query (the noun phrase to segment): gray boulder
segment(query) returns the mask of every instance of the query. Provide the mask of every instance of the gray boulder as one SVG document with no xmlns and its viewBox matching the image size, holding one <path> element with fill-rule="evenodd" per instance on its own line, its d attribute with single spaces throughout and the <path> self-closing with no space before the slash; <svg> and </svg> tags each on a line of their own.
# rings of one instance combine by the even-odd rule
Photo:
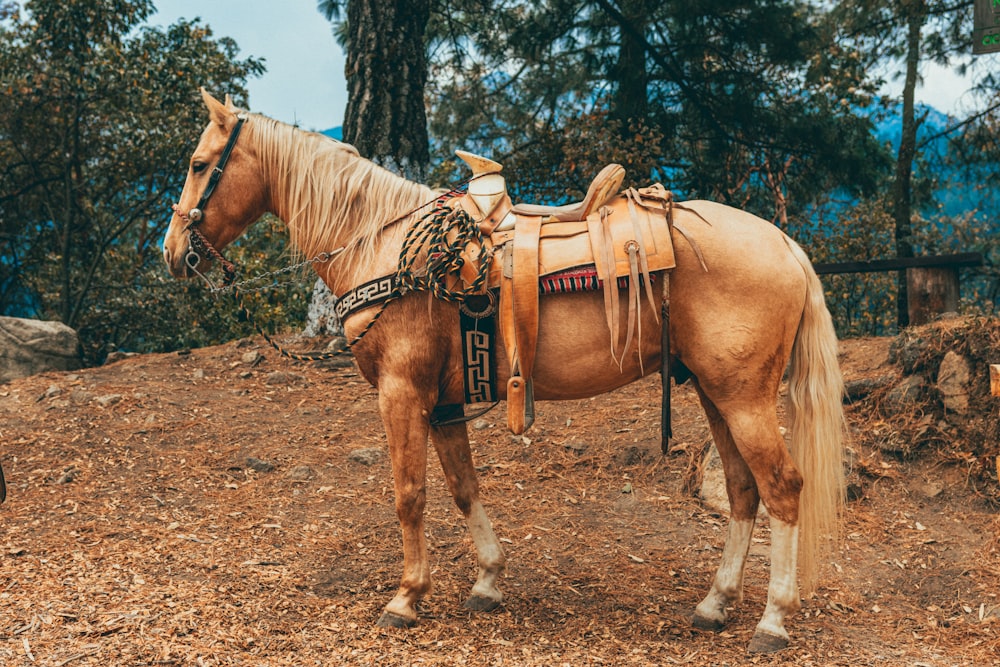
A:
<svg viewBox="0 0 1000 667">
<path fill-rule="evenodd" d="M 307 322 L 303 334 L 308 337 L 316 337 L 325 335 L 344 336 L 343 326 L 334 310 L 337 300 L 323 281 L 319 279 L 315 284 L 307 315 Z"/>
<path fill-rule="evenodd" d="M 943 405 L 947 413 L 955 413 L 959 415 L 965 415 L 969 408 L 969 385 L 971 372 L 968 360 L 964 357 L 952 351 L 948 351 L 940 364 L 936 386 L 941 395 Z"/>
<path fill-rule="evenodd" d="M 35 320 L 0 316 L 0 383 L 42 372 L 56 370 L 62 371 L 79 369 L 82 365 L 82 357 L 77 333 L 71 328 L 59 322 Z"/>
</svg>

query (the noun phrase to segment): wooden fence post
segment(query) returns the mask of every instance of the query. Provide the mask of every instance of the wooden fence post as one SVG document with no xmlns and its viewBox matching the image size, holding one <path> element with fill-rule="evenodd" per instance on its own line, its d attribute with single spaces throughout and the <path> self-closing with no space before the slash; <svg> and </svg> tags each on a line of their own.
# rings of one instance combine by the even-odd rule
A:
<svg viewBox="0 0 1000 667">
<path fill-rule="evenodd" d="M 957 312 L 959 301 L 959 270 L 955 267 L 923 267 L 906 269 L 909 322 L 911 326 L 926 324 L 942 313 Z"/>
</svg>

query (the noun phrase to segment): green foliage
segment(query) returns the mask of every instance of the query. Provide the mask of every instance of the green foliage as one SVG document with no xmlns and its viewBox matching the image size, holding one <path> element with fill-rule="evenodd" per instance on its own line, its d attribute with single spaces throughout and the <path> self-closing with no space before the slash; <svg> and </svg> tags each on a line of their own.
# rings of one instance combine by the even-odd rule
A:
<svg viewBox="0 0 1000 667">
<path fill-rule="evenodd" d="M 115 283 L 95 285 L 93 319 L 88 329 L 90 345 L 109 342 L 111 347 L 152 352 L 208 346 L 252 334 L 252 326 L 241 319 L 233 291 L 212 292 L 211 287 L 200 280 L 178 281 L 167 274 L 160 259 L 139 280 L 125 285 Z M 280 333 L 294 323 L 301 323 L 305 318 L 312 279 L 303 280 L 303 276 L 292 273 L 250 285 L 241 291 L 242 300 L 257 321 L 271 333 Z M 226 256 L 242 269 L 236 280 L 247 280 L 294 263 L 288 247 L 288 235 L 283 222 L 268 214 L 255 224 L 239 242 L 227 249 Z M 108 262 L 110 276 L 123 275 L 128 269 L 120 264 L 132 261 L 127 253 L 110 252 Z M 215 270 L 206 276 L 218 287 L 221 281 L 221 272 Z M 94 347 L 89 351 L 91 358 L 99 359 L 108 349 Z"/>
<path fill-rule="evenodd" d="M 151 2 L 135 0 L 32 0 L 0 26 L 0 190 L 0 312 L 60 320 L 79 330 L 89 360 L 99 360 L 108 347 L 125 346 L 146 350 L 167 345 L 159 332 L 170 330 L 179 313 L 200 307 L 181 303 L 192 296 L 191 287 L 160 286 L 163 270 L 159 244 L 170 218 L 170 204 L 182 187 L 186 161 L 206 120 L 197 87 L 230 91 L 245 100 L 245 80 L 264 71 L 259 60 L 238 58 L 237 44 L 228 39 L 215 40 L 210 29 L 196 22 L 180 22 L 164 30 L 142 27 L 152 10 Z M 202 339 L 216 339 L 221 335 L 213 318 L 197 319 L 205 331 Z"/>
<path fill-rule="evenodd" d="M 846 209 L 838 206 L 832 214 L 820 210 L 816 212 L 816 219 L 808 222 L 794 221 L 787 230 L 809 253 L 814 263 L 826 263 L 885 259 L 895 256 L 892 240 L 892 218 L 883 199 L 862 200 L 857 206 Z M 840 337 L 887 335 L 896 329 L 896 284 L 894 271 L 874 273 L 827 274 L 820 277 L 824 285 L 827 303 Z"/>
<path fill-rule="evenodd" d="M 654 178 L 687 196 L 711 198 L 760 211 L 783 221 L 789 211 L 802 210 L 819 194 L 836 188 L 872 192 L 889 162 L 885 150 L 872 139 L 870 122 L 855 112 L 873 99 L 855 55 L 835 49 L 830 33 L 820 30 L 814 6 L 799 1 L 716 3 L 558 0 L 488 3 L 492 11 L 484 12 L 481 2 L 455 0 L 447 17 L 438 16 L 431 27 L 431 132 L 442 160 L 459 147 L 488 154 L 508 165 L 528 166 L 533 177 L 545 177 L 538 187 L 557 193 L 579 191 L 580 174 L 560 167 L 583 163 L 572 157 L 567 136 L 584 127 L 588 132 L 585 152 L 596 157 L 585 171 L 592 174 L 613 155 L 629 154 L 633 179 L 645 183 Z M 641 51 L 640 59 L 627 51 L 627 44 Z M 520 173 L 507 166 L 513 180 L 522 180 Z M 549 171 L 532 165 L 554 165 Z"/>
<path fill-rule="evenodd" d="M 916 256 L 944 255 L 977 252 L 984 257 L 984 266 L 961 270 L 960 282 L 962 293 L 960 311 L 964 313 L 994 314 L 1000 290 L 1000 243 L 993 224 L 981 215 L 971 212 L 959 217 L 937 216 L 913 219 Z M 865 261 L 896 257 L 892 234 L 894 224 L 886 198 L 873 198 L 848 208 L 837 206 L 831 214 L 819 209 L 809 222 L 794 219 L 787 230 L 807 249 L 814 263 Z M 839 335 L 845 337 L 893 335 L 896 331 L 897 272 L 822 274 L 827 301 Z"/>
</svg>

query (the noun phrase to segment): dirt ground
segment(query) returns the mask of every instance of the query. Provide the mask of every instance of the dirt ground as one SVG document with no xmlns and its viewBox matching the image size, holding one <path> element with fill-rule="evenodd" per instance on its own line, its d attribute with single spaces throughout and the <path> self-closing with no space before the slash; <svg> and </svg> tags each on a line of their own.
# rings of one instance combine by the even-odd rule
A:
<svg viewBox="0 0 1000 667">
<path fill-rule="evenodd" d="M 765 603 L 768 532 L 764 520 L 752 544 L 745 599 L 720 635 L 691 629 L 688 617 L 709 586 L 721 553 L 726 518 L 681 489 L 691 461 L 709 435 L 691 389 L 682 385 L 674 394 L 675 452 L 659 455 L 658 377 L 592 400 L 539 404 L 539 420 L 523 439 L 508 434 L 502 406 L 471 429 L 485 500 L 508 556 L 504 605 L 497 612 L 473 616 L 461 607 L 476 575 L 472 544 L 433 459 L 429 473 L 427 531 L 435 585 L 413 630 L 383 630 L 373 625 L 400 580 L 401 553 L 388 458 L 373 391 L 351 365 L 286 362 L 257 338 L 182 354 L 144 355 L 73 373 L 48 373 L 0 385 L 0 453 L 10 489 L 0 513 L 0 663 L 7 665 L 740 665 L 1000 665 L 1000 526 L 995 509 L 971 490 L 962 464 L 923 459 L 897 460 L 868 445 L 869 418 L 862 405 L 849 408 L 855 478 L 840 547 L 832 556 L 820 590 L 788 624 L 793 644 L 775 656 L 747 656 L 745 649 Z M 843 341 L 842 363 L 848 378 L 887 374 L 888 338 Z"/>
</svg>

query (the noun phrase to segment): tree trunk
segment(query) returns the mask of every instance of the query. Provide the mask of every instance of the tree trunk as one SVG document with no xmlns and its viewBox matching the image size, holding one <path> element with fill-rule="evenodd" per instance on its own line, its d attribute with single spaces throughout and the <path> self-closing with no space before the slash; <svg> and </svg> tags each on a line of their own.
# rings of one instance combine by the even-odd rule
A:
<svg viewBox="0 0 1000 667">
<path fill-rule="evenodd" d="M 349 94 L 343 127 L 344 140 L 355 146 L 363 156 L 399 175 L 417 182 L 425 182 L 429 166 L 429 144 L 424 97 L 427 69 L 424 35 L 430 14 L 429 0 L 347 0 L 347 21 L 348 35 L 346 73 Z M 306 329 L 307 336 L 342 332 L 342 325 L 334 310 L 335 302 L 325 285 L 317 284 L 313 291 Z"/>
<path fill-rule="evenodd" d="M 627 140 L 632 134 L 630 124 L 635 121 L 645 120 L 648 106 L 646 54 L 645 41 L 640 37 L 645 31 L 647 12 L 646 5 L 648 0 L 622 0 L 621 8 L 624 21 L 631 25 L 633 30 L 623 28 L 619 30 L 621 43 L 618 54 L 618 60 L 613 70 L 616 84 L 612 101 L 612 117 L 621 122 L 621 132 Z"/>
<path fill-rule="evenodd" d="M 895 232 L 894 236 L 897 257 L 913 257 L 912 202 L 912 189 L 911 185 L 913 164 L 916 157 L 916 136 L 919 125 L 915 116 L 915 94 L 921 51 L 921 31 L 926 13 L 925 0 L 910 0 L 906 9 L 908 33 L 905 80 L 903 92 L 902 131 L 897 158 L 895 179 L 893 187 L 893 213 Z M 898 273 L 897 322 L 900 329 L 909 324 L 908 290 L 905 270 Z"/>
<path fill-rule="evenodd" d="M 347 11 L 349 37 L 346 70 L 349 94 L 343 130 L 345 141 L 356 146 L 362 155 L 407 178 L 420 182 L 426 178 L 429 161 L 429 146 L 424 98 L 427 69 L 424 36 L 430 13 L 429 0 L 349 0 Z"/>
</svg>

